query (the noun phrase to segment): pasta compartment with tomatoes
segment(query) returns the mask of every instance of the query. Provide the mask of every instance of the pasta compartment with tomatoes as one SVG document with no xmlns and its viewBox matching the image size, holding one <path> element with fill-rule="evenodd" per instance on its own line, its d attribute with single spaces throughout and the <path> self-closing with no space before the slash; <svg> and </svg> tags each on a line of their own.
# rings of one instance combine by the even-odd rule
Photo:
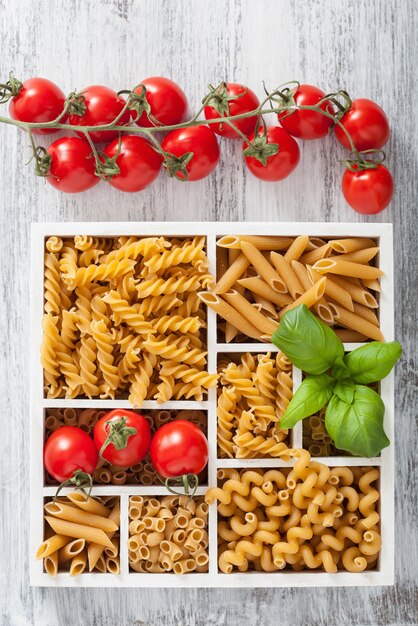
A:
<svg viewBox="0 0 418 626">
<path fill-rule="evenodd" d="M 292 451 L 324 442 L 313 438 L 308 418 L 281 434 L 277 419 L 302 381 L 302 372 L 288 363 L 268 340 L 284 312 L 301 298 L 315 314 L 334 326 L 348 351 L 383 335 L 386 342 L 393 339 L 393 301 L 392 236 L 390 226 L 382 224 L 236 223 L 131 223 L 38 224 L 33 226 L 31 448 L 30 584 L 43 586 L 178 587 L 264 587 L 369 585 L 393 583 L 393 377 L 383 380 L 379 392 L 386 406 L 385 429 L 392 442 L 376 459 L 357 458 L 325 447 L 310 462 L 319 477 L 318 465 L 355 476 L 351 484 L 310 485 L 307 476 L 296 482 L 308 491 L 304 501 L 325 498 L 310 515 L 333 515 L 333 525 L 324 525 L 325 541 L 298 537 L 296 555 L 275 548 L 277 567 L 274 563 L 270 533 L 279 533 L 281 543 L 293 542 L 283 525 L 306 532 L 301 520 L 309 511 L 302 508 L 298 526 L 289 513 L 275 530 L 259 523 L 269 521 L 264 508 L 280 506 L 295 495 L 287 485 L 279 489 L 271 478 L 279 472 L 286 483 L 300 459 L 292 458 Z M 62 423 L 79 426 L 91 434 L 94 422 L 114 408 L 134 409 L 156 425 L 175 417 L 200 423 L 209 441 L 209 462 L 192 501 L 205 516 L 202 528 L 187 528 L 189 512 L 174 531 L 169 523 L 187 503 L 176 499 L 152 472 L 147 458 L 138 468 L 99 467 L 95 473 L 92 497 L 97 500 L 116 498 L 120 505 L 120 524 L 113 539 L 118 540 L 119 566 L 104 570 L 105 555 L 90 572 L 88 558 L 80 566 L 81 576 L 69 576 L 70 558 L 60 564 L 57 557 L 33 560 L 38 547 L 57 533 L 43 517 L 56 518 L 56 511 L 51 505 L 57 484 L 45 475 L 41 456 L 45 437 Z M 247 472 L 270 475 L 273 486 L 251 482 L 248 495 L 243 487 L 235 500 L 245 508 L 233 513 L 210 502 L 210 490 Z M 380 475 L 371 482 L 370 510 L 352 509 L 360 478 L 372 470 Z M 225 548 L 236 554 L 231 573 L 225 574 L 218 561 Z M 345 568 L 338 542 L 351 513 L 351 538 L 344 538 Z M 330 504 L 331 487 L 345 492 L 342 516 L 338 516 L 339 497 Z M 276 496 L 276 503 L 261 502 L 251 510 L 254 487 L 257 495 Z M 250 531 L 254 513 L 257 518 L 257 530 L 238 539 L 224 532 Z M 78 551 L 84 538 L 69 537 L 67 552 Z M 187 249 L 184 263 L 169 265 L 183 245 Z M 71 487 L 62 490 L 57 502 L 67 505 Z M 248 541 L 247 566 L 242 560 L 240 541 Z M 355 525 L 370 516 L 371 528 L 356 529 Z M 332 571 L 333 551 L 340 552 L 336 573 Z M 45 336 L 41 366 L 38 347 L 42 344 L 42 316 Z M 165 519 L 164 531 L 155 527 L 155 519 Z M 168 280 L 170 293 L 157 293 Z M 154 256 L 154 272 L 145 264 Z M 150 528 L 140 527 L 145 517 Z M 369 323 L 360 328 L 358 318 Z M 369 494 L 360 490 L 359 500 Z"/>
</svg>

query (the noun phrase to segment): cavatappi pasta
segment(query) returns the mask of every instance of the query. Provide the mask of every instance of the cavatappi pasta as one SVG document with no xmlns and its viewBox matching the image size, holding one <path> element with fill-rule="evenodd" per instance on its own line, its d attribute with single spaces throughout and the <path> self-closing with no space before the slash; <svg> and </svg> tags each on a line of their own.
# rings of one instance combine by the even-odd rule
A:
<svg viewBox="0 0 418 626">
<path fill-rule="evenodd" d="M 129 565 L 132 570 L 139 573 L 161 573 L 170 572 L 176 574 L 185 574 L 189 572 L 203 573 L 208 571 L 208 534 L 207 530 L 208 512 L 208 506 L 203 497 L 173 496 L 169 495 L 164 497 L 153 497 L 131 496 L 129 502 L 129 538 L 128 543 Z"/>
<path fill-rule="evenodd" d="M 217 409 L 218 424 L 217 428 L 218 454 L 224 458 L 253 458 L 281 456 L 288 447 L 288 431 L 278 429 L 277 424 L 283 415 L 292 396 L 291 365 L 283 353 L 259 354 L 246 353 L 236 362 L 229 357 L 221 356 L 218 365 L 220 380 Z"/>
<path fill-rule="evenodd" d="M 359 573 L 376 567 L 381 545 L 378 508 L 379 494 L 376 484 L 379 478 L 379 469 L 371 467 L 329 467 L 312 460 L 307 450 L 291 450 L 289 455 L 297 460 L 291 469 L 218 469 L 219 487 L 208 489 L 205 498 L 208 504 L 218 501 L 218 568 L 223 573 L 255 571 L 273 572 L 288 569 L 296 570 L 319 569 L 332 573 L 342 570 Z"/>
<path fill-rule="evenodd" d="M 44 370 L 45 392 L 48 398 L 66 397 L 111 398 L 128 397 L 134 407 L 141 407 L 145 399 L 154 399 L 160 402 L 183 399 L 203 400 L 209 388 L 216 386 L 217 376 L 206 372 L 206 310 L 196 292 L 213 288 L 214 280 L 208 269 L 204 237 L 179 239 L 159 237 L 123 237 L 103 239 L 80 235 L 73 238 L 50 237 L 45 244 L 44 267 L 44 309 L 41 359 Z M 194 369 L 192 383 L 187 371 L 191 365 Z M 178 365 L 169 375 L 164 372 L 174 364 Z"/>
<path fill-rule="evenodd" d="M 218 240 L 217 282 L 213 290 L 205 290 L 198 294 L 201 300 L 215 311 L 226 322 L 218 324 L 225 342 L 254 340 L 268 342 L 280 319 L 286 311 L 302 303 L 310 307 L 317 316 L 333 328 L 345 342 L 362 342 L 370 339 L 383 341 L 378 318 L 375 314 L 378 307 L 378 295 L 382 271 L 374 265 L 379 249 L 375 241 L 365 238 L 351 238 L 328 240 L 302 235 L 298 237 L 250 236 L 227 235 Z"/>
<path fill-rule="evenodd" d="M 160 485 L 161 483 L 147 455 L 143 462 L 129 467 L 123 467 L 112 465 L 100 458 L 96 469 L 93 474 L 93 480 L 95 484 L 130 485 Z M 92 436 L 96 422 L 108 412 L 106 411 L 93 409 L 55 408 L 46 408 L 45 427 L 46 439 L 52 432 L 65 425 L 78 426 Z M 190 409 L 184 410 L 157 410 L 140 411 L 148 422 L 152 435 L 161 426 L 166 423 L 178 419 L 193 421 L 206 435 L 207 431 L 207 415 L 204 411 Z M 45 479 L 46 484 L 51 485 L 59 484 L 54 478 L 46 474 Z M 204 484 L 207 480 L 207 473 L 205 469 L 199 476 L 199 483 Z"/>
<path fill-rule="evenodd" d="M 120 501 L 118 497 L 87 498 L 79 492 L 74 492 L 65 497 L 60 497 L 45 503 L 45 539 L 36 553 L 36 559 L 43 559 L 45 572 L 54 577 L 59 571 L 68 572 L 70 576 L 77 576 L 85 572 L 106 572 L 116 574 L 120 572 L 119 554 Z"/>
</svg>

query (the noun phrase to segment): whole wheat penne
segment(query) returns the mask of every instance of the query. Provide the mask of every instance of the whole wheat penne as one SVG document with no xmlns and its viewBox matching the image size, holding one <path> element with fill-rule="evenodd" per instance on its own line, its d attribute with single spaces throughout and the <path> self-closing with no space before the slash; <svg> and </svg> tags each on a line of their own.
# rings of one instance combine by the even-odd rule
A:
<svg viewBox="0 0 418 626">
<path fill-rule="evenodd" d="M 331 273 L 350 277 L 367 279 L 372 278 L 377 278 L 383 275 L 383 271 L 377 268 L 367 265 L 342 260 L 337 257 L 330 257 L 332 258 L 322 259 L 318 261 L 313 265 L 313 269 L 322 274 Z"/>
<path fill-rule="evenodd" d="M 58 551 L 58 560 L 60 564 L 64 563 L 70 560 L 81 552 L 85 547 L 85 539 L 75 539 L 67 544 Z"/>
<path fill-rule="evenodd" d="M 333 311 L 336 324 L 340 325 L 346 328 L 356 331 L 369 338 L 379 341 L 383 341 L 384 337 L 381 331 L 376 325 L 353 313 L 347 310 L 335 303 L 330 304 Z"/>
<path fill-rule="evenodd" d="M 107 533 L 115 531 L 119 528 L 113 521 L 105 517 L 86 512 L 60 502 L 49 502 L 44 507 L 46 512 L 51 516 L 64 520 L 100 529 Z"/>
<path fill-rule="evenodd" d="M 343 343 L 362 343 L 368 340 L 366 336 L 353 330 L 347 329 L 334 328 L 333 330 Z"/>
<path fill-rule="evenodd" d="M 292 299 L 289 294 L 283 293 L 279 293 L 274 290 L 258 276 L 256 277 L 252 277 L 241 279 L 237 283 L 252 292 L 262 296 L 281 307 L 285 306 L 291 303 Z"/>
<path fill-rule="evenodd" d="M 280 275 L 278 273 L 258 249 L 252 244 L 248 242 L 241 242 L 241 249 L 247 258 L 267 284 L 275 290 L 281 293 L 287 292 L 286 286 Z"/>
<path fill-rule="evenodd" d="M 260 307 L 260 311 L 269 317 L 278 318 L 278 314 L 276 309 L 271 302 L 267 299 L 257 294 L 254 294 L 254 300 Z"/>
<path fill-rule="evenodd" d="M 305 251 L 309 241 L 309 235 L 301 235 L 296 238 L 286 252 L 284 256 L 285 260 L 289 262 L 289 263 L 293 260 L 299 260 L 299 259 Z"/>
<path fill-rule="evenodd" d="M 344 239 L 330 240 L 329 244 L 334 251 L 341 254 L 354 252 L 361 249 L 373 247 L 376 245 L 376 242 L 371 239 L 367 238 L 348 238 Z"/>
<path fill-rule="evenodd" d="M 104 546 L 100 545 L 97 543 L 91 543 L 88 547 L 88 553 L 89 571 L 91 572 L 94 568 L 98 562 L 104 550 Z M 109 515 L 109 519 L 116 523 L 119 527 L 120 523 L 120 505 L 119 500 L 115 505 L 111 511 Z M 113 543 L 110 541 L 115 533 L 109 533 L 108 535 L 111 546 L 108 545 L 107 547 L 113 547 Z"/>
<path fill-rule="evenodd" d="M 214 293 L 224 293 L 228 291 L 244 273 L 250 264 L 250 261 L 242 252 L 223 275 L 215 286 L 214 289 Z"/>
<path fill-rule="evenodd" d="M 272 335 L 278 326 L 272 322 L 255 308 L 244 296 L 235 291 L 231 291 L 223 295 L 225 299 L 237 312 L 239 312 L 256 328 L 262 333 Z"/>
<path fill-rule="evenodd" d="M 328 276 L 328 280 L 336 284 L 347 291 L 351 297 L 353 301 L 363 304 L 371 308 L 378 308 L 378 303 L 374 296 L 369 292 L 365 289 L 359 285 L 348 280 L 347 281 L 347 277 L 343 277 L 335 275 Z"/>
<path fill-rule="evenodd" d="M 372 260 L 376 256 L 380 249 L 379 247 L 372 247 L 370 248 L 365 248 L 361 250 L 358 250 L 354 252 L 339 255 L 335 257 L 342 260 L 365 264 Z M 334 258 L 334 256 L 330 257 Z"/>
<path fill-rule="evenodd" d="M 107 534 L 103 530 L 65 520 L 48 515 L 44 518 L 57 534 L 63 535 L 67 537 L 82 538 L 89 542 L 97 543 L 106 547 L 112 547 L 112 544 Z"/>
<path fill-rule="evenodd" d="M 328 277 L 325 287 L 325 294 L 330 298 L 331 298 L 339 303 L 344 307 L 349 310 L 353 311 L 353 303 L 352 298 L 349 292 L 338 284 Z M 309 264 L 307 267 L 308 275 L 310 279 L 311 283 L 316 282 L 322 278 L 321 274 L 320 274 L 313 269 Z"/>
<path fill-rule="evenodd" d="M 323 259 L 327 257 L 331 254 L 331 248 L 328 242 L 324 244 L 324 245 L 320 247 L 306 253 L 302 255 L 299 260 L 302 263 L 306 265 L 309 264 L 313 264 L 319 260 Z"/>
<path fill-rule="evenodd" d="M 245 241 L 250 243 L 257 247 L 260 250 L 283 250 L 288 248 L 293 242 L 293 238 L 281 236 L 246 236 L 226 235 L 217 241 L 217 245 L 221 247 L 232 248 L 241 248 L 241 242 Z"/>
<path fill-rule="evenodd" d="M 333 315 L 328 303 L 324 297 L 321 297 L 312 307 L 319 318 L 329 324 L 333 324 Z M 303 286 L 303 292 L 307 291 L 314 283 L 310 280 L 307 267 L 298 261 L 292 261 L 292 268 Z M 322 278 L 319 274 L 319 279 Z"/>
<path fill-rule="evenodd" d="M 86 498 L 83 493 L 77 492 L 74 492 L 67 494 L 67 498 L 74 504 L 78 507 L 87 512 L 97 515 L 108 517 L 110 513 L 110 509 L 104 505 L 96 499 L 92 497 Z"/>
<path fill-rule="evenodd" d="M 53 577 L 57 574 L 58 570 L 58 553 L 59 552 L 55 551 L 44 559 L 44 566 L 46 573 Z"/>
<path fill-rule="evenodd" d="M 377 292 L 381 292 L 381 287 L 378 279 L 364 279 L 361 281 L 362 285 L 366 288 Z"/>
<path fill-rule="evenodd" d="M 310 287 L 302 296 L 286 307 L 280 311 L 279 316 L 281 319 L 285 313 L 290 310 L 302 304 L 306 304 L 307 307 L 311 307 L 324 295 L 325 289 L 326 277 L 325 280 L 319 281 Z"/>
<path fill-rule="evenodd" d="M 305 290 L 293 268 L 290 262 L 286 260 L 283 256 L 276 252 L 271 252 L 270 257 L 272 263 L 283 280 L 287 288 L 287 290 L 295 300 L 303 294 Z"/>
<path fill-rule="evenodd" d="M 378 326 L 379 326 L 379 321 L 374 311 L 370 308 L 355 302 L 353 306 L 354 306 L 354 313 L 359 316 Z"/>
<path fill-rule="evenodd" d="M 83 573 L 86 567 L 87 563 L 87 552 L 85 549 L 72 559 L 69 572 L 70 576 L 77 576 Z"/>
<path fill-rule="evenodd" d="M 200 292 L 198 295 L 200 299 L 217 313 L 224 319 L 229 322 L 239 330 L 248 336 L 256 339 L 260 339 L 261 334 L 259 330 L 254 327 L 248 320 L 226 302 L 218 295 L 208 292 Z"/>
<path fill-rule="evenodd" d="M 47 557 L 53 553 L 57 551 L 64 546 L 70 541 L 69 537 L 63 534 L 55 534 L 50 537 L 44 541 L 38 549 L 36 555 L 36 559 L 42 559 Z"/>
</svg>

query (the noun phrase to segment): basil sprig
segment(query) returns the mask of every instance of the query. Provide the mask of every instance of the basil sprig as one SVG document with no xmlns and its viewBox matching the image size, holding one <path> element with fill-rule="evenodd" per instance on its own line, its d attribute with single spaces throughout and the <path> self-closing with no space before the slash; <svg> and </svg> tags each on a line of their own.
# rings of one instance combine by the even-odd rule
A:
<svg viewBox="0 0 418 626">
<path fill-rule="evenodd" d="M 278 427 L 287 429 L 294 427 L 297 422 L 317 412 L 327 404 L 325 425 L 337 448 L 347 451 L 356 456 L 370 457 L 375 456 L 390 443 L 383 428 L 384 404 L 377 392 L 363 385 L 380 380 L 387 376 L 401 355 L 402 349 L 398 342 L 383 343 L 373 342 L 365 345 L 345 355 L 344 346 L 334 331 L 313 315 L 305 305 L 300 305 L 285 314 L 278 328 L 273 335 L 272 342 L 282 351 L 296 367 L 309 374 L 296 391 Z"/>
</svg>

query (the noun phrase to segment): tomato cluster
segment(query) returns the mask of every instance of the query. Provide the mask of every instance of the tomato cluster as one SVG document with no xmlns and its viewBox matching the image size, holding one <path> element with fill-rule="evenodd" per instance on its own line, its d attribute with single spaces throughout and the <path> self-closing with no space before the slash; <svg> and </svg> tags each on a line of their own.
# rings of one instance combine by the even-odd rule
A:
<svg viewBox="0 0 418 626">
<path fill-rule="evenodd" d="M 61 483 L 78 486 L 80 477 L 89 477 L 91 484 L 91 476 L 97 466 L 99 455 L 110 464 L 122 467 L 128 467 L 141 462 L 150 451 L 151 461 L 159 475 L 165 479 L 181 478 L 185 475 L 198 475 L 206 466 L 208 459 L 208 443 L 206 437 L 196 425 L 186 420 L 175 420 L 160 427 L 152 439 L 150 428 L 144 416 L 129 410 L 116 409 L 103 416 L 95 426 L 93 439 L 83 430 L 74 426 L 64 426 L 53 432 L 46 442 L 44 450 L 44 465 L 48 473 Z"/>
<path fill-rule="evenodd" d="M 310 140 L 323 138 L 332 130 L 342 146 L 354 153 L 354 157 L 343 177 L 343 194 L 349 204 L 359 213 L 376 213 L 384 209 L 390 201 L 393 193 L 393 180 L 387 168 L 366 154 L 381 149 L 388 140 L 390 132 L 388 121 L 382 109 L 372 101 L 362 98 L 351 101 L 343 109 L 333 97 L 314 86 L 297 83 L 293 89 L 276 90 L 270 104 L 279 102 L 278 125 L 266 125 L 260 111 L 269 98 L 261 104 L 255 93 L 246 86 L 235 83 L 222 83 L 205 97 L 202 108 L 207 124 L 195 117 L 186 123 L 187 99 L 181 88 L 171 80 L 161 77 L 146 78 L 126 99 L 109 88 L 99 85 L 90 86 L 66 99 L 62 91 L 53 83 L 41 78 L 34 78 L 22 83 L 19 91 L 10 98 L 10 114 L 13 119 L 33 123 L 51 123 L 62 114 L 61 123 L 76 127 L 77 136 L 63 137 L 53 142 L 47 150 L 48 182 L 64 192 L 79 192 L 93 187 L 102 178 L 121 191 L 134 192 L 144 189 L 157 177 L 163 165 L 169 174 L 181 180 L 196 181 L 208 176 L 217 165 L 220 155 L 217 137 L 243 140 L 243 152 L 246 166 L 258 178 L 265 181 L 280 181 L 292 173 L 300 160 L 300 149 L 295 139 Z M 140 126 L 147 138 L 113 129 L 133 124 Z M 150 130 L 159 127 L 165 132 L 161 145 Z M 32 130 L 44 134 L 56 132 L 52 127 Z M 109 125 L 109 130 L 94 131 L 95 126 Z M 105 144 L 100 151 L 93 144 Z"/>
</svg>

